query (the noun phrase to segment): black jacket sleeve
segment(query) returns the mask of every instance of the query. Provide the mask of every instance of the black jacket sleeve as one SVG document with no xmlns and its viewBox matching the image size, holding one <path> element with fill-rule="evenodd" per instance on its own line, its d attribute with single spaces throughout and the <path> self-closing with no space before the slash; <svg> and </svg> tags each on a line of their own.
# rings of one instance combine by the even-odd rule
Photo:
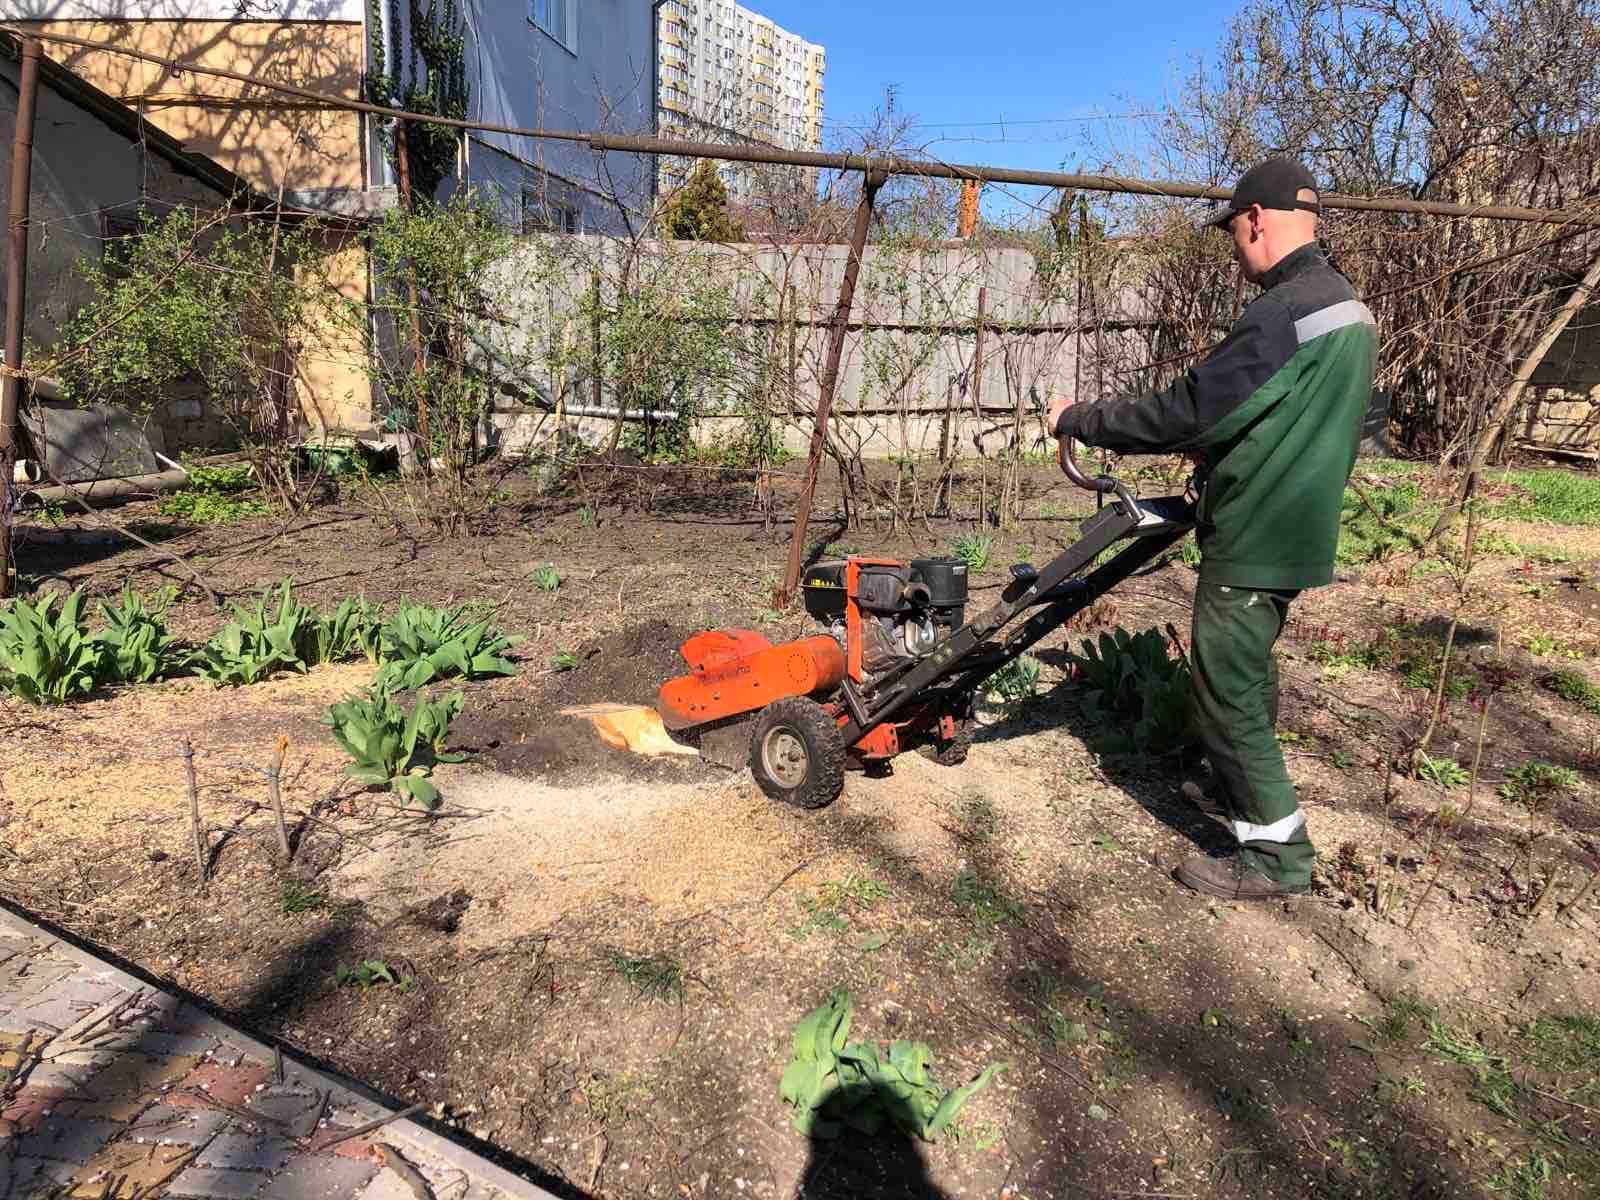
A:
<svg viewBox="0 0 1600 1200">
<path fill-rule="evenodd" d="M 1265 383 L 1294 354 L 1298 344 L 1292 320 L 1281 302 L 1264 294 L 1246 308 L 1224 341 L 1208 357 L 1165 388 L 1142 396 L 1120 397 L 1068 407 L 1057 423 L 1056 436 L 1069 434 L 1085 444 L 1119 452 L 1164 453 L 1191 448 L 1212 427 Z"/>
</svg>

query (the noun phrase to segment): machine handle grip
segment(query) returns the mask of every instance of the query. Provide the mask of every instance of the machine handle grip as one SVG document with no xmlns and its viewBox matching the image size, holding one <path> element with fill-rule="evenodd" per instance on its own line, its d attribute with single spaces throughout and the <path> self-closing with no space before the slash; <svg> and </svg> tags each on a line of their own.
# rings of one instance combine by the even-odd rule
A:
<svg viewBox="0 0 1600 1200">
<path fill-rule="evenodd" d="M 1078 465 L 1072 450 L 1073 439 L 1068 435 L 1060 435 L 1058 439 L 1058 455 L 1060 467 L 1071 483 L 1083 489 L 1102 494 L 1117 491 L 1119 487 L 1118 481 L 1108 476 L 1102 475 L 1092 478 L 1084 474 Z"/>
</svg>

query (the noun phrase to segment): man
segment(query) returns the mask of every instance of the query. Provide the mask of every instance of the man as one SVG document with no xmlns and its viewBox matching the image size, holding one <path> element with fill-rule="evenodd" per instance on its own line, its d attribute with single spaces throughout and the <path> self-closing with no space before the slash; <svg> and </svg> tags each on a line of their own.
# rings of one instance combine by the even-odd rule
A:
<svg viewBox="0 0 1600 1200">
<path fill-rule="evenodd" d="M 1274 157 L 1244 174 L 1224 210 L 1205 224 L 1230 232 L 1243 274 L 1262 289 L 1215 352 L 1168 387 L 1152 394 L 1081 404 L 1056 398 L 1047 414 L 1053 433 L 1123 453 L 1195 452 L 1209 467 L 1198 504 L 1197 538 L 1202 554 L 1192 622 L 1190 719 L 1212 769 L 1219 804 L 1207 810 L 1227 817 L 1240 847 L 1224 862 L 1199 854 L 1179 865 L 1177 879 L 1198 891 L 1231 899 L 1269 899 L 1306 890 L 1316 857 L 1276 737 L 1277 671 L 1271 650 L 1299 591 L 1331 583 L 1344 489 L 1355 461 L 1363 417 L 1371 401 L 1376 342 L 1374 318 L 1347 281 L 1330 266 L 1314 240 L 1319 201 L 1311 175 L 1295 161 Z M 1184 792 L 1207 808 L 1205 792 L 1186 784 Z"/>
</svg>

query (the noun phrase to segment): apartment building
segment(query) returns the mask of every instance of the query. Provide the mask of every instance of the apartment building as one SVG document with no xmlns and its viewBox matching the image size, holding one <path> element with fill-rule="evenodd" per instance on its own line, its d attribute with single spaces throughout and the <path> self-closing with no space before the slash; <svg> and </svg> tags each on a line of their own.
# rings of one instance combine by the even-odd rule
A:
<svg viewBox="0 0 1600 1200">
<path fill-rule="evenodd" d="M 664 0 L 658 12 L 659 119 L 662 136 L 711 141 L 742 141 L 789 149 L 816 150 L 821 149 L 826 59 L 824 48 L 778 26 L 769 19 L 730 0 Z M 771 172 L 743 164 L 722 164 L 719 169 L 734 200 L 757 200 Z M 663 192 L 681 185 L 694 163 L 678 159 L 664 159 L 658 168 Z M 814 186 L 814 171 L 806 174 Z"/>
</svg>

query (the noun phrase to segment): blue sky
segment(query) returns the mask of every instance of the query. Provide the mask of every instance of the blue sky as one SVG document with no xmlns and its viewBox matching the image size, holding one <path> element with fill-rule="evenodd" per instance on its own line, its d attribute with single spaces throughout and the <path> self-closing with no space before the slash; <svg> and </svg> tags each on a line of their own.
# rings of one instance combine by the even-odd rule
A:
<svg viewBox="0 0 1600 1200">
<path fill-rule="evenodd" d="M 831 148 L 843 126 L 864 121 L 882 103 L 886 86 L 895 87 L 897 107 L 925 123 L 916 136 L 938 158 L 1038 169 L 1096 169 L 1083 134 L 1091 126 L 1080 118 L 1150 111 L 1195 53 L 1211 52 L 1241 0 L 1145 0 L 1136 8 L 1115 3 L 1067 4 L 1046 0 L 925 0 L 741 0 L 748 6 L 827 50 L 825 138 Z M 1136 136 L 1137 121 L 1094 121 L 1094 131 L 1119 130 L 1124 138 Z M 986 197 L 986 209 L 1013 207 L 1003 196 Z"/>
</svg>

